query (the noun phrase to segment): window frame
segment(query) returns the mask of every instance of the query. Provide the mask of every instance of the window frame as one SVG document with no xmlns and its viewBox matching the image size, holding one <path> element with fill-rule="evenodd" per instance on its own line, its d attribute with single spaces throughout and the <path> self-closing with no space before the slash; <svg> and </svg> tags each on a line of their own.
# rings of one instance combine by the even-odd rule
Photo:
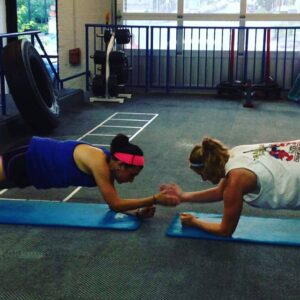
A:
<svg viewBox="0 0 300 300">
<path fill-rule="evenodd" d="M 231 14 L 211 13 L 184 13 L 184 0 L 177 0 L 177 13 L 129 13 L 123 11 L 123 4 L 125 0 L 117 0 L 117 20 L 122 21 L 138 20 L 149 21 L 161 20 L 170 21 L 177 21 L 177 26 L 182 26 L 183 21 L 207 21 L 211 20 L 218 21 L 238 21 L 240 25 L 238 26 L 245 26 L 245 22 L 250 21 L 292 21 L 299 22 L 300 17 L 300 13 L 266 13 L 246 13 L 247 5 L 247 0 L 240 0 L 240 12 Z"/>
</svg>

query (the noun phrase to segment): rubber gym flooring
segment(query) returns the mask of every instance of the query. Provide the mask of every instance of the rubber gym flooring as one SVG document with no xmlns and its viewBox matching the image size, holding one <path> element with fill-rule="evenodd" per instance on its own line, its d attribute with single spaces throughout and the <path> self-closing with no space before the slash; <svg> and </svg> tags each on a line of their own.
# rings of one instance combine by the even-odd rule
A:
<svg viewBox="0 0 300 300">
<path fill-rule="evenodd" d="M 300 291 L 299 281 L 300 259 L 300 249 L 295 247 L 184 239 L 166 237 L 165 233 L 171 221 L 177 212 L 189 210 L 218 213 L 222 213 L 222 203 L 212 204 L 185 204 L 173 208 L 157 206 L 155 218 L 143 222 L 140 228 L 134 232 L 87 229 L 0 225 L 0 299 L 149 299 L 299 299 Z M 135 135 L 132 140 L 144 149 L 146 160 L 146 167 L 133 183 L 116 186 L 122 197 L 141 197 L 151 195 L 165 182 L 177 182 L 186 190 L 195 190 L 210 187 L 209 183 L 202 182 L 188 169 L 187 158 L 192 146 L 205 135 L 211 135 L 225 142 L 230 147 L 234 145 L 296 139 L 300 138 L 300 108 L 297 104 L 283 101 L 257 101 L 253 109 L 244 109 L 240 101 L 193 95 L 137 95 L 123 104 L 111 103 L 78 103 L 67 106 L 63 112 L 60 126 L 49 136 L 61 139 L 82 139 L 105 145 L 112 138 L 103 136 L 112 131 Z M 11 198 L 57 200 L 103 203 L 97 189 L 83 188 L 70 196 L 74 189 L 55 189 L 40 191 L 29 188 L 24 190 L 14 189 L 5 192 L 0 197 Z M 243 215 L 300 217 L 300 212 L 286 211 L 270 211 L 252 208 L 244 204 Z M 83 136 L 101 123 L 107 125 L 123 127 L 102 127 L 93 132 L 102 135 Z M 8 137 L 1 141 L 1 151 L 18 138 Z M 113 121 L 108 120 L 117 112 L 116 118 L 128 121 Z M 21 137 L 32 134 L 23 127 Z M 128 118 L 142 119 L 147 121 L 129 121 Z"/>
</svg>

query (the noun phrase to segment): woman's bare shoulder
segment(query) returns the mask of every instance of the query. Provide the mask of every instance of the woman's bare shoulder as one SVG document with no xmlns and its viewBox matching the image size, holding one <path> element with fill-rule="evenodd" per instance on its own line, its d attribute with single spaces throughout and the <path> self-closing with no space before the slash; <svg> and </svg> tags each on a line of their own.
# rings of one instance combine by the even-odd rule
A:
<svg viewBox="0 0 300 300">
<path fill-rule="evenodd" d="M 230 171 L 226 176 L 226 187 L 230 187 L 235 188 L 243 192 L 244 195 L 244 193 L 248 193 L 256 189 L 257 185 L 257 177 L 255 173 L 248 169 L 244 168 L 238 168 Z"/>
</svg>

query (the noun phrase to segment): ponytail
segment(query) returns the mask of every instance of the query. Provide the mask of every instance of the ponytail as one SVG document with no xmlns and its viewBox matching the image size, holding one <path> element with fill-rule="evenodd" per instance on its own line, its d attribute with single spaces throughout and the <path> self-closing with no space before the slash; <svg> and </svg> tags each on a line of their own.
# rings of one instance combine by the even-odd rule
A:
<svg viewBox="0 0 300 300">
<path fill-rule="evenodd" d="M 203 170 L 203 171 L 209 179 L 214 178 L 218 178 L 220 179 L 225 176 L 225 165 L 228 160 L 229 156 L 229 150 L 223 143 L 218 140 L 211 137 L 204 137 L 201 144 L 196 145 L 193 149 L 190 154 L 189 160 L 191 164 L 191 167 L 197 169 L 197 166 Z"/>
</svg>

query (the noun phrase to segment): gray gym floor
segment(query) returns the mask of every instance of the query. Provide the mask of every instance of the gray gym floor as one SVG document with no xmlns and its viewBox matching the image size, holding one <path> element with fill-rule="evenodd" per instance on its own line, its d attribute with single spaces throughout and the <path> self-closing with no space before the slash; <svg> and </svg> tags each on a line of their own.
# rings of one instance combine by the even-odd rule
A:
<svg viewBox="0 0 300 300">
<path fill-rule="evenodd" d="M 0 299 L 163 299 L 299 299 L 300 248 L 292 247 L 171 238 L 164 235 L 175 213 L 188 210 L 222 213 L 222 203 L 201 205 L 186 204 L 173 208 L 158 206 L 154 218 L 143 222 L 137 231 L 130 232 L 87 229 L 0 225 Z M 141 197 L 151 195 L 158 190 L 161 183 L 177 182 L 186 190 L 196 190 L 211 186 L 188 170 L 187 158 L 192 146 L 205 135 L 211 135 L 225 142 L 228 146 L 284 140 L 300 139 L 300 106 L 294 103 L 283 101 L 256 101 L 253 109 L 244 109 L 240 101 L 192 95 L 156 95 L 137 95 L 123 104 L 109 103 L 75 104 L 64 110 L 61 125 L 49 136 L 61 139 L 76 139 L 117 112 L 145 113 L 158 114 L 156 118 L 134 138 L 133 142 L 141 146 L 145 152 L 146 167 L 133 183 L 116 186 L 122 197 Z M 29 188 L 24 190 L 14 189 L 8 191 L 0 197 L 30 199 L 61 200 L 74 189 L 39 191 Z M 83 188 L 68 201 L 103 203 L 97 188 Z M 286 211 L 270 211 L 252 208 L 244 204 L 243 215 L 300 217 L 300 212 Z M 1 150 L 17 139 L 15 135 L 1 141 Z M 23 127 L 22 136 L 31 135 Z"/>
</svg>

